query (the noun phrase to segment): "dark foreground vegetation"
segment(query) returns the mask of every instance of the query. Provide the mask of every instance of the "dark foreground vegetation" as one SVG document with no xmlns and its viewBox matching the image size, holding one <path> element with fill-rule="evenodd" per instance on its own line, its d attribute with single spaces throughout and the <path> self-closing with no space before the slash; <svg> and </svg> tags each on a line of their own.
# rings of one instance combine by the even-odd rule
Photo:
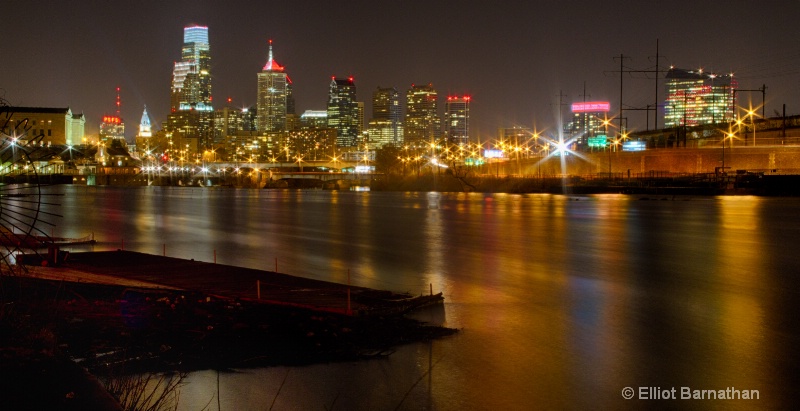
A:
<svg viewBox="0 0 800 411">
<path fill-rule="evenodd" d="M 126 374 L 254 367 L 277 365 L 295 365 L 333 361 L 348 361 L 389 355 L 392 348 L 400 344 L 431 339 L 456 333 L 454 329 L 427 325 L 401 315 L 361 317 L 314 311 L 296 307 L 216 298 L 194 293 L 80 283 L 69 283 L 18 277 L 2 277 L 3 306 L 0 315 L 0 369 L 16 382 L 4 386 L 2 396 L 17 409 L 83 409 L 77 399 L 85 401 L 89 396 L 102 397 L 103 393 L 88 394 L 76 386 L 92 376 L 82 373 L 76 363 L 103 380 Z"/>
</svg>

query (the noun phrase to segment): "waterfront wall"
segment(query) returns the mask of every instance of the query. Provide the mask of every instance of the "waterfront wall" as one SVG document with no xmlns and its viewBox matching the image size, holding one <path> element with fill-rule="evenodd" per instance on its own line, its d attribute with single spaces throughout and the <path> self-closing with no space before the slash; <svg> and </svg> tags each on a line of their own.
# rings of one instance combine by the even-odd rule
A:
<svg viewBox="0 0 800 411">
<path fill-rule="evenodd" d="M 509 175 L 537 176 L 570 175 L 589 175 L 613 173 L 635 176 L 645 174 L 688 173 L 713 173 L 722 170 L 723 166 L 728 173 L 740 170 L 778 174 L 800 174 L 800 146 L 789 146 L 725 147 L 724 154 L 721 146 L 715 147 L 706 146 L 702 148 L 676 148 L 649 150 L 638 152 L 602 152 L 570 154 L 562 157 L 554 156 L 542 161 L 536 158 L 522 159 L 512 159 L 482 166 L 481 174 L 504 176 Z"/>
</svg>

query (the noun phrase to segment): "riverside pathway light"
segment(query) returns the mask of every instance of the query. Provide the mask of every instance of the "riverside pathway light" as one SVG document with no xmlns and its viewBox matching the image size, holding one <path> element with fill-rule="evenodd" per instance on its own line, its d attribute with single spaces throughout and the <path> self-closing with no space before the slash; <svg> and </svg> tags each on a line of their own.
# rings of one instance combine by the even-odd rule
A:
<svg viewBox="0 0 800 411">
<path fill-rule="evenodd" d="M 748 116 L 750 119 L 750 123 L 752 128 L 753 136 L 753 145 L 755 148 L 756 144 L 756 131 L 755 127 L 754 122 L 755 111 L 751 108 L 748 112 Z"/>
<path fill-rule="evenodd" d="M 725 173 L 725 141 L 730 138 L 732 142 L 734 137 L 735 136 L 730 127 L 729 125 L 729 129 L 727 133 L 723 133 L 722 148 L 722 170 L 721 168 L 722 173 Z"/>
</svg>

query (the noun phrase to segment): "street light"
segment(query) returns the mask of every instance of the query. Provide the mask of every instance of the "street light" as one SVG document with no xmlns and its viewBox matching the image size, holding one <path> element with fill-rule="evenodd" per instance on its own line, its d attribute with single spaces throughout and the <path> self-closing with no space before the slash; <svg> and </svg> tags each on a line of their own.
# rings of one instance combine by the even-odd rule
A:
<svg viewBox="0 0 800 411">
<path fill-rule="evenodd" d="M 748 117 L 749 115 L 750 119 L 751 126 L 753 130 L 753 145 L 755 148 L 756 144 L 756 130 L 754 124 L 754 118 L 755 112 L 751 108 L 748 112 Z"/>
<path fill-rule="evenodd" d="M 726 139 L 731 139 L 733 142 L 734 134 L 732 131 L 730 125 L 729 128 L 728 133 L 723 133 L 722 150 L 722 172 L 724 175 L 726 169 L 725 164 L 725 143 Z"/>
</svg>

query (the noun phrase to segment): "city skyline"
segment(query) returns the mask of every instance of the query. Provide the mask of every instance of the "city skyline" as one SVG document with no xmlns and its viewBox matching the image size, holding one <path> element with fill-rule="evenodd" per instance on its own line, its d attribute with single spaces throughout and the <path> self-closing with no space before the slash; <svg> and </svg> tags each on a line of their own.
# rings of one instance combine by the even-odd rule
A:
<svg viewBox="0 0 800 411">
<path fill-rule="evenodd" d="M 467 94 L 473 97 L 469 132 L 473 138 L 492 137 L 500 127 L 523 126 L 554 130 L 560 101 L 565 104 L 584 99 L 611 101 L 613 116 L 618 112 L 620 88 L 620 54 L 625 71 L 654 69 L 657 41 L 661 76 L 669 66 L 725 73 L 733 72 L 743 90 L 767 87 L 767 116 L 787 105 L 787 114 L 800 114 L 800 48 L 793 43 L 800 31 L 792 23 L 792 14 L 738 1 L 722 7 L 678 1 L 670 4 L 671 13 L 658 13 L 638 4 L 568 5 L 560 6 L 511 3 L 488 7 L 407 1 L 388 8 L 378 3 L 345 7 L 310 0 L 296 5 L 237 2 L 224 6 L 202 1 L 146 5 L 116 5 L 111 9 L 92 4 L 45 4 L 33 1 L 11 6 L 25 18 L 11 20 L 4 27 L 5 53 L 13 57 L 0 66 L 0 96 L 17 106 L 66 107 L 87 116 L 87 133 L 96 132 L 101 116 L 115 112 L 115 87 L 122 87 L 122 118 L 130 124 L 138 120 L 145 104 L 156 128 L 166 121 L 170 103 L 169 88 L 174 62 L 179 61 L 183 27 L 195 24 L 209 27 L 214 101 L 241 107 L 256 105 L 256 77 L 267 59 L 268 41 L 273 40 L 282 65 L 290 68 L 298 112 L 325 109 L 330 76 L 353 76 L 359 89 L 357 99 L 368 104 L 364 112 L 371 113 L 371 91 L 378 87 L 395 87 L 402 93 L 412 85 L 432 83 L 442 97 Z M 624 74 L 624 105 L 639 108 L 653 103 L 657 89 L 659 105 L 664 103 L 663 79 L 658 86 L 644 74 Z M 739 93 L 740 104 L 760 104 L 761 93 Z M 644 112 L 631 114 L 630 128 L 644 129 Z M 750 22 L 745 18 L 767 12 L 762 19 Z M 722 28 L 715 22 L 733 22 L 733 28 Z M 663 107 L 659 113 L 659 125 L 663 127 Z M 799 5 L 791 4 L 784 7 L 800 11 Z M 566 121 L 569 107 L 561 107 Z M 131 138 L 135 126 L 125 131 Z M 680 14 L 679 27 L 673 18 Z"/>
</svg>

